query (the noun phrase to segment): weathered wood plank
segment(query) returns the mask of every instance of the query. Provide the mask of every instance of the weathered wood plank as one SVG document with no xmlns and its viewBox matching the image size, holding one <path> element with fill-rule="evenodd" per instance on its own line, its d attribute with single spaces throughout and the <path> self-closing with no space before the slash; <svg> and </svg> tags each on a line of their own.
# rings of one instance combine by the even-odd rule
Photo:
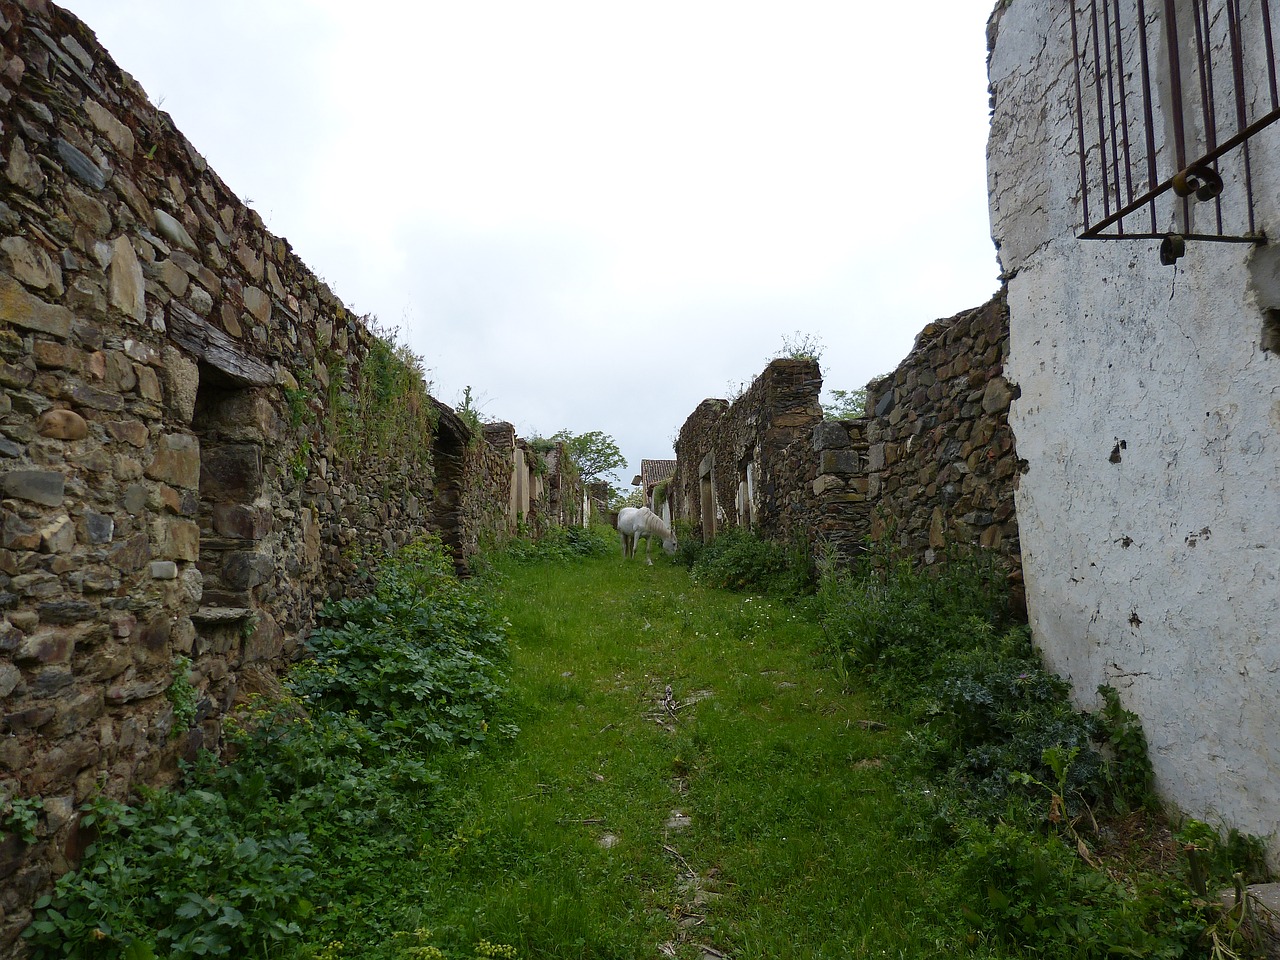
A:
<svg viewBox="0 0 1280 960">
<path fill-rule="evenodd" d="M 276 383 L 275 373 L 269 365 L 245 353 L 238 342 L 223 331 L 215 327 L 180 303 L 170 302 L 169 307 L 168 336 L 177 344 L 239 383 L 249 386 L 267 386 Z"/>
</svg>

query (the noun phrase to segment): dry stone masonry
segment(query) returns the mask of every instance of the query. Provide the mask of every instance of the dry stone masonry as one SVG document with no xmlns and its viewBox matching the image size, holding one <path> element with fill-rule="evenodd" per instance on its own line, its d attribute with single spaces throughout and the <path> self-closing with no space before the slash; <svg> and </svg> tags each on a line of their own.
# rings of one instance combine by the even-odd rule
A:
<svg viewBox="0 0 1280 960">
<path fill-rule="evenodd" d="M 369 331 L 220 178 L 74 16 L 42 0 L 0 2 L 0 796 L 38 799 L 43 806 L 36 844 L 0 832 L 0 954 L 29 919 L 28 905 L 78 855 L 77 809 L 97 791 L 124 798 L 134 785 L 172 780 L 178 758 L 220 744 L 222 716 L 244 693 L 263 688 L 300 650 L 318 602 L 359 589 L 369 560 L 427 533 L 439 534 L 463 569 L 479 543 L 509 537 L 523 517 L 532 525 L 573 521 L 584 497 L 562 451 L 551 471 L 506 425 L 480 432 L 427 394 L 412 357 Z M 176 729 L 168 692 L 179 658 L 188 658 L 199 711 L 192 730 Z"/>
<path fill-rule="evenodd" d="M 688 418 L 677 437 L 677 471 L 672 486 L 676 513 L 706 540 L 725 527 L 744 527 L 774 539 L 805 541 L 813 547 L 829 545 L 846 561 L 857 554 L 868 537 L 887 537 L 907 552 L 931 564 L 950 544 L 971 544 L 994 550 L 1007 559 L 1018 596 L 1019 544 L 1013 497 L 1021 473 L 1007 414 L 1016 391 L 1002 376 L 1008 345 L 1007 311 L 1003 292 L 983 306 L 928 325 L 898 369 L 868 386 L 870 415 L 855 420 L 825 421 L 818 401 L 822 380 L 816 360 L 774 360 L 737 401 L 706 399 Z"/>
</svg>

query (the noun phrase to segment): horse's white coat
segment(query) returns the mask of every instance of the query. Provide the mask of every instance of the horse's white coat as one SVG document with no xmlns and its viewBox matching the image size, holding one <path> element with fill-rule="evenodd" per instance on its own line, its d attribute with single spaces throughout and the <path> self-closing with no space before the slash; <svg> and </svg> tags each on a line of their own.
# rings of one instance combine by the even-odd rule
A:
<svg viewBox="0 0 1280 960">
<path fill-rule="evenodd" d="M 669 526 L 648 507 L 633 508 L 629 507 L 621 510 L 618 515 L 617 526 L 621 536 L 622 551 L 624 558 L 634 557 L 639 539 L 644 536 L 646 544 L 646 562 L 652 566 L 652 561 L 649 556 L 651 538 L 656 536 L 661 539 L 663 548 L 670 556 L 675 553 L 677 546 L 676 536 Z"/>
</svg>

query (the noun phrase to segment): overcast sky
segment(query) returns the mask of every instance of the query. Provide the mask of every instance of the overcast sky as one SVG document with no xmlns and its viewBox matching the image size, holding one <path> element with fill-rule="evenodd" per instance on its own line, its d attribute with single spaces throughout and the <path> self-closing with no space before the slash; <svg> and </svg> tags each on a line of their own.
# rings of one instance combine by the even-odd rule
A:
<svg viewBox="0 0 1280 960">
<path fill-rule="evenodd" d="M 65 0 L 221 175 L 354 311 L 376 315 L 426 360 L 436 397 L 454 405 L 471 384 L 486 419 L 513 421 L 522 435 L 601 430 L 615 437 L 636 473 L 641 458 L 671 458 L 673 437 L 698 403 L 748 382 L 798 334 L 820 340 L 826 388 L 855 388 L 898 364 L 925 323 L 982 303 L 996 290 L 998 272 L 988 223 L 984 154 L 988 114 L 984 29 L 993 0 L 921 0 L 908 6 L 864 0 L 651 0 L 643 4 L 598 0 Z"/>
</svg>

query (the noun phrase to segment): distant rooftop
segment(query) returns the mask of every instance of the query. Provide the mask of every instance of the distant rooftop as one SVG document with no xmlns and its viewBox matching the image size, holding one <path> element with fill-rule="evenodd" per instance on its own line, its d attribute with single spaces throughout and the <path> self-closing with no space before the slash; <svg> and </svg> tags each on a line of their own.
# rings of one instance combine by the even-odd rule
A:
<svg viewBox="0 0 1280 960">
<path fill-rule="evenodd" d="M 640 479 L 646 494 L 659 483 L 669 478 L 674 474 L 677 464 L 677 460 L 660 460 L 642 459 Z"/>
</svg>

